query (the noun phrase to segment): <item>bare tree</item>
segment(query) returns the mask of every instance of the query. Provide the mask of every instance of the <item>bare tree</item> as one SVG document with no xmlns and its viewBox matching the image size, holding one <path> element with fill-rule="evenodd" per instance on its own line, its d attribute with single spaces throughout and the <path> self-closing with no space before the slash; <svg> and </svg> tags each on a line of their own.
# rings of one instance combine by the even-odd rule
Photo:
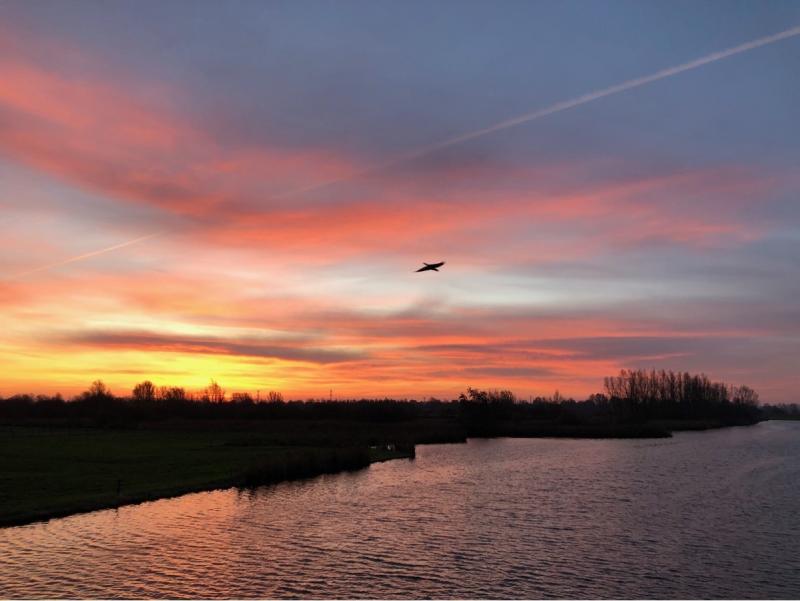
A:
<svg viewBox="0 0 800 601">
<path fill-rule="evenodd" d="M 166 401 L 178 402 L 187 400 L 187 396 L 185 390 L 179 387 L 170 387 L 162 386 L 159 391 L 158 397 L 163 401 L 168 402 Z"/>
<path fill-rule="evenodd" d="M 150 402 L 156 400 L 156 387 L 151 381 L 147 380 L 136 385 L 133 389 L 132 394 L 133 398 L 137 401 Z"/>
<path fill-rule="evenodd" d="M 242 393 L 236 392 L 231 394 L 231 400 L 236 403 L 251 405 L 255 402 L 251 394 L 246 392 Z"/>
<path fill-rule="evenodd" d="M 82 394 L 81 397 L 86 399 L 101 400 L 109 400 L 113 399 L 113 395 L 109 388 L 104 384 L 102 380 L 95 380 L 91 385 L 89 389 Z"/>
<path fill-rule="evenodd" d="M 212 379 L 210 385 L 205 389 L 204 393 L 204 397 L 208 399 L 209 402 L 216 403 L 221 403 L 225 401 L 225 391 L 217 382 Z"/>
</svg>

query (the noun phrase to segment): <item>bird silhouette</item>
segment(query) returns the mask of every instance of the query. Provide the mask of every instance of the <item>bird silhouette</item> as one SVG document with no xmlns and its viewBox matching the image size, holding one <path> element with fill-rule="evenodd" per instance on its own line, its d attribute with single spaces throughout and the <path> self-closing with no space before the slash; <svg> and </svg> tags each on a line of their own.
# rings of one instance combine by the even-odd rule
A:
<svg viewBox="0 0 800 601">
<path fill-rule="evenodd" d="M 430 271 L 430 270 L 438 272 L 438 268 L 443 266 L 445 263 L 443 260 L 442 262 L 430 264 L 426 263 L 424 263 L 424 267 L 423 267 L 419 269 L 415 271 L 417 272 Z"/>
</svg>

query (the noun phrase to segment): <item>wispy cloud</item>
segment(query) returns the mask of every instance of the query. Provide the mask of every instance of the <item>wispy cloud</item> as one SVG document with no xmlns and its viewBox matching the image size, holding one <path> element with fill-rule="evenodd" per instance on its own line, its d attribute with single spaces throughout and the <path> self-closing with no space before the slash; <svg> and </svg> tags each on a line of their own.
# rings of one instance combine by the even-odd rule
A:
<svg viewBox="0 0 800 601">
<path fill-rule="evenodd" d="M 286 37 L 257 35 L 258 53 L 230 31 L 214 31 L 227 41 L 221 54 L 183 20 L 170 23 L 169 42 L 186 50 L 151 59 L 144 42 L 166 34 L 132 13 L 114 14 L 133 34 L 112 44 L 91 26 L 62 26 L 59 19 L 28 19 L 28 30 L 10 18 L 0 31 L 0 170 L 0 202 L 10 210 L 0 238 L 0 361 L 6 374 L 0 393 L 46 389 L 73 392 L 103 376 L 119 391 L 146 377 L 191 387 L 216 376 L 229 388 L 280 387 L 290 398 L 336 391 L 356 395 L 454 395 L 466 385 L 513 388 L 522 394 L 561 392 L 578 395 L 598 390 L 603 375 L 631 366 L 705 370 L 716 378 L 767 388 L 773 396 L 796 387 L 798 240 L 796 138 L 786 125 L 794 118 L 792 64 L 765 48 L 800 37 L 797 27 L 759 38 L 759 28 L 797 19 L 739 16 L 730 30 L 668 28 L 651 14 L 655 34 L 599 35 L 596 22 L 585 22 L 569 48 L 540 21 L 505 19 L 479 41 L 469 23 L 471 6 L 460 19 L 432 25 L 427 46 L 408 43 L 401 20 L 392 20 L 386 52 L 365 53 L 361 12 L 334 21 L 307 14 Z M 442 258 L 448 266 L 432 278 L 411 273 L 418 261 Z M 650 73 L 654 65 L 674 64 L 677 50 L 703 57 Z M 708 55 L 704 49 L 729 46 L 732 34 L 753 40 Z M 81 20 L 109 16 L 75 5 Z M 630 18 L 612 5 L 598 19 Z M 524 2 L 511 10 L 561 10 Z"/>
<path fill-rule="evenodd" d="M 221 175 L 232 181 L 241 181 L 243 167 L 262 172 L 269 164 L 269 172 L 285 178 L 295 165 L 296 160 L 279 153 L 260 156 L 264 152 L 230 153 L 226 157 L 198 132 L 183 125 L 173 116 L 158 115 L 134 103 L 114 89 L 104 85 L 87 86 L 63 80 L 50 73 L 12 62 L 0 63 L 6 84 L 0 88 L 0 109 L 22 119 L 23 127 L 6 129 L 6 149 L 36 163 L 124 195 L 132 194 L 142 200 L 159 203 L 193 213 L 224 201 L 240 200 L 254 192 L 226 190 L 212 184 Z M 269 212 L 271 202 L 360 178 L 474 139 L 524 124 L 683 73 L 697 68 L 800 35 L 800 27 L 794 27 L 643 76 L 570 99 L 426 146 L 409 151 L 383 162 L 361 168 L 340 165 L 332 168 L 346 175 L 271 195 L 259 204 Z M 149 166 L 141 171 L 122 170 L 120 165 L 108 164 L 107 148 L 144 147 L 151 162 L 162 154 L 165 164 Z M 89 140 L 94 150 L 79 142 L 70 153 L 49 154 L 51 132 L 54 127 L 66 133 L 79 129 L 83 132 L 77 140 Z M 140 237 L 106 248 L 42 266 L 13 277 L 18 277 L 86 259 L 145 241 L 159 233 Z M 690 237 L 708 232 L 730 233 L 729 229 L 700 227 Z M 188 161 L 175 162 L 174 153 L 179 149 L 189 154 Z M 315 177 L 320 175 L 320 160 L 313 159 Z M 359 220 L 368 219 L 369 210 L 362 209 Z M 96 108 L 91 112 L 76 109 L 88 105 Z M 95 131 L 89 138 L 83 133 L 88 127 Z M 311 157 L 303 156 L 299 164 L 308 163 Z M 214 178 L 202 177 L 203 170 Z"/>
</svg>

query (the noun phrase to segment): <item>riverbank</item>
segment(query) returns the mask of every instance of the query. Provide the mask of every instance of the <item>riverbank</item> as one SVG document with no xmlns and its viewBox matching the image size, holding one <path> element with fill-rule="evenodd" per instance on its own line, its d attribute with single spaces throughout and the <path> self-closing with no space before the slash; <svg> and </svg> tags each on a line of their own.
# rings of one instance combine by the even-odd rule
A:
<svg viewBox="0 0 800 601">
<path fill-rule="evenodd" d="M 350 420 L 278 420 L 261 422 L 200 420 L 172 421 L 146 424 L 130 429 L 77 427 L 74 422 L 53 420 L 0 426 L 0 526 L 11 526 L 207 490 L 232 487 L 250 487 L 368 467 L 371 463 L 415 456 L 415 444 L 464 443 L 468 437 L 653 438 L 670 437 L 673 430 L 701 430 L 737 425 L 713 420 L 697 421 L 654 422 L 639 424 L 571 423 L 543 420 L 501 420 L 480 424 L 466 424 L 449 419 L 421 419 L 395 422 L 366 422 Z"/>
<path fill-rule="evenodd" d="M 0 434 L 0 526 L 16 525 L 206 490 L 236 486 L 247 487 L 363 468 L 374 462 L 413 457 L 413 445 L 317 446 L 308 444 L 282 445 L 267 436 L 255 437 L 251 432 L 195 430 L 122 430 L 55 428 L 3 427 Z"/>
</svg>

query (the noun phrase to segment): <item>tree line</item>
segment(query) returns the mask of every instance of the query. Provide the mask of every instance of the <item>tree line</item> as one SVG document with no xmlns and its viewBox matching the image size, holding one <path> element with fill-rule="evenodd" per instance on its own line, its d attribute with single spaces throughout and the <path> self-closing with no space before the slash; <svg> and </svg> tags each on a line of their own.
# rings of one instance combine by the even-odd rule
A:
<svg viewBox="0 0 800 601">
<path fill-rule="evenodd" d="M 748 386 L 729 386 L 724 383 L 711 381 L 708 376 L 661 370 L 621 370 L 618 376 L 604 378 L 604 385 L 607 396 L 616 411 L 628 417 L 648 419 L 697 419 L 726 416 L 737 416 L 746 417 L 757 412 L 759 395 Z"/>
<path fill-rule="evenodd" d="M 387 421 L 397 422 L 425 418 L 457 419 L 472 424 L 519 420 L 547 420 L 564 424 L 607 423 L 639 423 L 651 420 L 688 420 L 719 419 L 731 423 L 752 423 L 767 416 L 758 406 L 758 393 L 746 386 L 734 387 L 711 381 L 705 376 L 669 371 L 622 370 L 617 376 L 604 378 L 605 391 L 579 401 L 564 397 L 557 392 L 553 396 L 522 399 L 507 390 L 484 390 L 469 388 L 456 399 L 448 400 L 431 399 L 423 400 L 370 399 L 285 401 L 280 392 L 270 391 L 263 396 L 237 392 L 229 395 L 221 385 L 213 380 L 203 391 L 191 393 L 180 387 L 156 385 L 150 381 L 138 382 L 128 397 L 118 397 L 100 380 L 94 382 L 87 390 L 68 401 L 59 395 L 17 395 L 0 400 L 0 419 L 68 419 L 108 425 L 176 419 L 341 419 L 378 422 Z M 772 409 L 770 415 L 791 414 L 789 409 Z"/>
</svg>

